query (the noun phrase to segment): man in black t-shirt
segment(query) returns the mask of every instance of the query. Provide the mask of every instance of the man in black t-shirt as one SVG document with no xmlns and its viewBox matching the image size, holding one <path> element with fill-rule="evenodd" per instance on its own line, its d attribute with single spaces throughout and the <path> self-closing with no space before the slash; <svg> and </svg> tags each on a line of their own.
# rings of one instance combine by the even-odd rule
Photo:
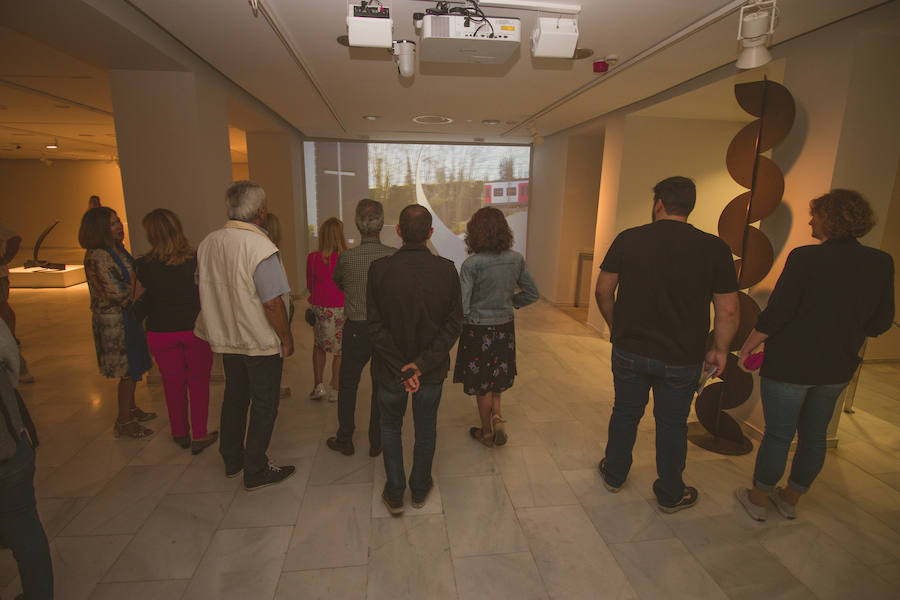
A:
<svg viewBox="0 0 900 600">
<path fill-rule="evenodd" d="M 599 466 L 606 489 L 616 493 L 625 482 L 631 466 L 637 427 L 648 401 L 648 391 L 653 388 L 658 478 L 652 486 L 662 511 L 676 512 L 697 502 L 697 489 L 684 485 L 682 478 L 687 448 L 687 419 L 702 371 L 713 369 L 716 376 L 724 370 L 727 354 L 738 324 L 737 282 L 731 252 L 723 240 L 690 226 L 685 220 L 695 205 L 695 183 L 684 177 L 669 177 L 654 186 L 652 223 L 623 231 L 615 239 L 601 265 L 594 297 L 611 332 L 615 403 L 610 421 L 606 455 Z M 705 350 L 709 327 L 709 307 L 711 300 L 715 310 L 713 349 Z"/>
</svg>

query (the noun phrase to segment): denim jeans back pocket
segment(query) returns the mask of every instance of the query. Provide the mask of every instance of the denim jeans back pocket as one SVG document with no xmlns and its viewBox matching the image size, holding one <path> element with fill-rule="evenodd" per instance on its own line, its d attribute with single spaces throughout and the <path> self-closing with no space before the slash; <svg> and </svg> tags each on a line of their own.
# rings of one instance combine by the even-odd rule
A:
<svg viewBox="0 0 900 600">
<path fill-rule="evenodd" d="M 685 366 L 665 365 L 665 376 L 666 384 L 673 389 L 684 390 L 696 390 L 702 369 L 702 365 L 691 365 Z"/>
<path fill-rule="evenodd" d="M 611 356 L 611 363 L 613 376 L 623 381 L 632 381 L 638 379 L 638 372 L 635 365 L 635 361 L 622 355 L 614 349 Z"/>
</svg>

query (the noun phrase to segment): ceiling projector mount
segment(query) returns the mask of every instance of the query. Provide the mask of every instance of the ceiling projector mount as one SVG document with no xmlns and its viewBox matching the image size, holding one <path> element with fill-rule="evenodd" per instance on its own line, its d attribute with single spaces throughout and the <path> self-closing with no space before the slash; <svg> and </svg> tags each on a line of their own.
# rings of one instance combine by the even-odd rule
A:
<svg viewBox="0 0 900 600">
<path fill-rule="evenodd" d="M 523 32 L 522 23 L 518 17 L 487 16 L 482 7 L 487 6 L 501 8 L 546 12 L 558 15 L 552 17 L 538 16 L 532 34 L 532 57 L 574 59 L 578 37 L 577 15 L 582 6 L 525 0 L 490 1 L 486 0 L 438 0 L 433 7 L 412 15 L 415 28 L 420 37 L 419 59 L 428 62 L 479 64 L 501 64 L 506 62 L 519 50 Z M 348 0 L 348 16 L 347 21 L 349 46 L 387 48 L 393 53 L 401 77 L 409 78 L 415 75 L 416 43 L 410 40 L 393 40 L 393 13 L 390 0 Z"/>
</svg>

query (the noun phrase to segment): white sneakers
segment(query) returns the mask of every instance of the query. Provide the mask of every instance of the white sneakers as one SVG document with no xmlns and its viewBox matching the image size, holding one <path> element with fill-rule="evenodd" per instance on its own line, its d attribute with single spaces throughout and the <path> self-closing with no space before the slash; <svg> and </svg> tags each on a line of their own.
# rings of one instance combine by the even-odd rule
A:
<svg viewBox="0 0 900 600">
<path fill-rule="evenodd" d="M 316 385 L 313 391 L 309 395 L 310 400 L 318 400 L 327 397 L 328 402 L 333 403 L 337 401 L 338 393 L 334 388 L 326 388 L 325 383 L 321 383 Z"/>
<path fill-rule="evenodd" d="M 735 490 L 735 495 L 739 502 L 749 515 L 752 518 L 757 521 L 767 521 L 767 508 L 756 504 L 751 501 L 749 496 L 750 492 L 749 488 L 740 487 Z"/>
</svg>

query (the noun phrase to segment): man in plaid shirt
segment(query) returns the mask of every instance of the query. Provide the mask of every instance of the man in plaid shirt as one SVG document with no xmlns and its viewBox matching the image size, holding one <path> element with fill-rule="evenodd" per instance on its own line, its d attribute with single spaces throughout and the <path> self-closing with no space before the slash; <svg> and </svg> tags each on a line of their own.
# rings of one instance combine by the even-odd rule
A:
<svg viewBox="0 0 900 600">
<path fill-rule="evenodd" d="M 382 244 L 379 236 L 384 224 L 384 211 L 381 203 L 370 199 L 361 199 L 357 205 L 355 213 L 355 223 L 362 237 L 359 245 L 343 252 L 339 256 L 333 279 L 345 295 L 345 319 L 342 341 L 342 359 L 339 376 L 338 405 L 339 426 L 336 436 L 328 438 L 327 447 L 349 456 L 355 453 L 352 438 L 355 428 L 355 416 L 357 392 L 362 370 L 372 357 L 373 349 L 369 339 L 367 317 L 366 294 L 367 278 L 370 264 L 376 259 L 394 254 L 397 249 Z M 375 386 L 373 381 L 369 427 L 370 457 L 378 456 L 381 451 L 380 414 L 374 395 Z"/>
</svg>

